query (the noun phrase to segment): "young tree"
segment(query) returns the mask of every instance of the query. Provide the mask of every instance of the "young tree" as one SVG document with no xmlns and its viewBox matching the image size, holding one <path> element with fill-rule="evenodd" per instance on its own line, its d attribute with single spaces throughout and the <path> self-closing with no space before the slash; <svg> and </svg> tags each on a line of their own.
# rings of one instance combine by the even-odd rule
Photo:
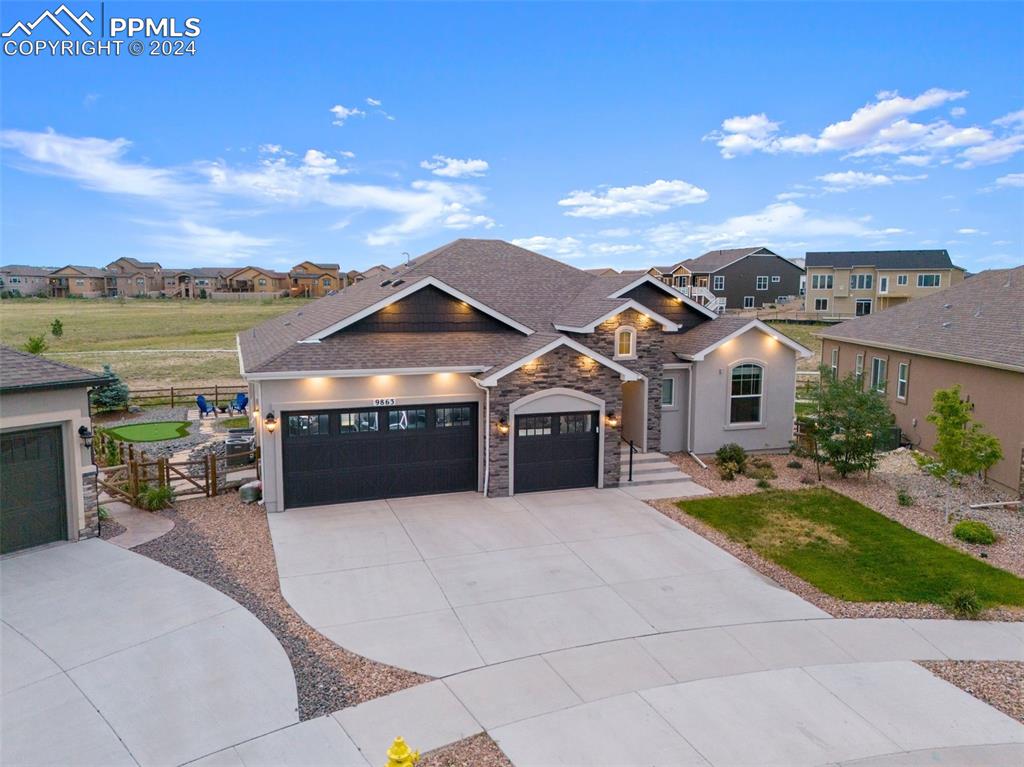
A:
<svg viewBox="0 0 1024 767">
<path fill-rule="evenodd" d="M 51 324 L 51 333 L 54 337 L 58 338 L 63 335 L 63 323 L 59 318 L 55 318 Z"/>
<path fill-rule="evenodd" d="M 33 354 L 39 355 L 46 351 L 48 345 L 44 335 L 41 334 L 37 336 L 30 336 L 23 346 L 24 351 Z"/>
<path fill-rule="evenodd" d="M 113 372 L 109 364 L 104 364 L 103 368 L 104 374 L 108 379 L 107 383 L 93 390 L 91 394 L 91 401 L 93 406 L 102 410 L 122 409 L 127 407 L 129 396 L 129 390 L 127 386 L 117 374 Z"/>
<path fill-rule="evenodd" d="M 936 426 L 937 437 L 934 449 L 940 460 L 943 473 L 953 471 L 963 474 L 972 474 L 980 472 L 987 476 L 988 469 L 1003 457 L 1001 445 L 997 438 L 985 432 L 983 426 L 972 419 L 970 403 L 961 400 L 961 385 L 957 384 L 948 389 L 937 389 L 933 395 L 933 409 L 926 419 Z"/>
</svg>

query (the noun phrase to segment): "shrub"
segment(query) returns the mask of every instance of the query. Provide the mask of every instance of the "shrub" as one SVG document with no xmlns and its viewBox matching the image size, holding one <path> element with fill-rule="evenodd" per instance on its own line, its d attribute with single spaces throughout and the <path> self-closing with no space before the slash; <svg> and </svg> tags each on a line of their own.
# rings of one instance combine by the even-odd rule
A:
<svg viewBox="0 0 1024 767">
<path fill-rule="evenodd" d="M 63 335 L 63 323 L 59 318 L 55 318 L 52 322 L 50 327 L 51 333 L 54 337 L 58 338 Z"/>
<path fill-rule="evenodd" d="M 771 487 L 771 483 L 765 478 L 761 478 L 757 480 L 756 485 L 759 489 L 768 489 Z"/>
<path fill-rule="evenodd" d="M 983 608 L 976 592 L 972 589 L 958 589 L 951 592 L 947 598 L 947 608 L 956 618 L 963 619 L 973 619 L 977 618 Z"/>
<path fill-rule="evenodd" d="M 774 469 L 771 465 L 763 466 L 765 465 L 755 466 L 752 465 L 747 467 L 746 471 L 744 472 L 747 477 L 757 480 L 766 480 L 778 478 Z"/>
<path fill-rule="evenodd" d="M 897 499 L 898 505 L 905 507 L 913 506 L 914 502 L 914 499 L 907 490 L 901 488 L 897 490 Z"/>
<path fill-rule="evenodd" d="M 736 475 L 739 471 L 739 468 L 735 462 L 729 461 L 724 461 L 717 464 L 719 475 L 721 479 L 731 481 L 735 479 Z"/>
<path fill-rule="evenodd" d="M 735 464 L 737 472 L 741 473 L 745 470 L 747 461 L 747 455 L 745 449 L 736 443 L 729 443 L 720 447 L 716 452 L 716 459 L 719 464 L 730 462 Z"/>
<path fill-rule="evenodd" d="M 796 460 L 790 460 L 786 465 L 787 468 L 792 469 L 800 469 L 804 466 L 800 461 Z"/>
<path fill-rule="evenodd" d="M 98 506 L 98 520 L 103 521 L 110 520 L 111 516 L 108 510 L 103 506 Z"/>
<path fill-rule="evenodd" d="M 812 477 L 808 475 L 803 475 L 800 479 L 800 483 L 806 485 L 812 485 L 816 484 L 816 480 Z"/>
<path fill-rule="evenodd" d="M 92 405 L 98 409 L 109 410 L 127 408 L 129 396 L 129 389 L 117 374 L 113 372 L 109 364 L 104 364 L 103 368 L 105 376 L 109 379 L 107 383 L 93 390 L 91 397 Z"/>
<path fill-rule="evenodd" d="M 49 347 L 43 335 L 39 335 L 37 336 L 30 336 L 23 346 L 24 351 L 29 353 L 38 355 L 43 353 Z"/>
<path fill-rule="evenodd" d="M 958 383 L 949 389 L 937 389 L 933 395 L 933 407 L 926 419 L 935 425 L 937 434 L 934 448 L 948 477 L 951 470 L 963 475 L 979 472 L 985 473 L 1003 457 L 1001 445 L 997 438 L 985 432 L 981 424 L 974 421 L 971 416 L 973 405 L 961 399 L 961 390 Z"/>
<path fill-rule="evenodd" d="M 117 465 L 120 459 L 120 452 L 118 444 L 114 439 L 108 439 L 105 443 L 105 452 L 104 457 L 107 466 L 113 466 Z"/>
<path fill-rule="evenodd" d="M 953 529 L 953 536 L 968 543 L 989 545 L 996 541 L 996 536 L 992 529 L 985 523 L 975 520 L 963 520 L 955 525 Z"/>
<path fill-rule="evenodd" d="M 138 502 L 141 507 L 148 510 L 153 511 L 169 507 L 172 503 L 173 499 L 173 491 L 171 487 L 165 485 L 159 486 L 144 485 L 140 486 Z"/>
</svg>

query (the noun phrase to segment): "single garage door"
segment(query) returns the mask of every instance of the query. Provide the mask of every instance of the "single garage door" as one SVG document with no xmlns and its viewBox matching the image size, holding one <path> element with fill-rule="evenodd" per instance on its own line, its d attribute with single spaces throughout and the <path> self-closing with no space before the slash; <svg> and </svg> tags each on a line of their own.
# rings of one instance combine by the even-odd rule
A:
<svg viewBox="0 0 1024 767">
<path fill-rule="evenodd" d="M 285 506 L 289 508 L 352 501 L 462 491 L 477 489 L 478 463 L 478 410 L 476 402 L 448 405 L 404 405 L 395 407 L 316 411 L 289 412 L 282 414 L 282 433 Z"/>
<path fill-rule="evenodd" d="M 596 486 L 598 478 L 599 413 L 595 411 L 522 415 L 516 417 L 514 493 Z"/>
<path fill-rule="evenodd" d="M 52 542 L 67 539 L 67 514 L 62 440 L 60 426 L 0 434 L 0 554 Z"/>
</svg>

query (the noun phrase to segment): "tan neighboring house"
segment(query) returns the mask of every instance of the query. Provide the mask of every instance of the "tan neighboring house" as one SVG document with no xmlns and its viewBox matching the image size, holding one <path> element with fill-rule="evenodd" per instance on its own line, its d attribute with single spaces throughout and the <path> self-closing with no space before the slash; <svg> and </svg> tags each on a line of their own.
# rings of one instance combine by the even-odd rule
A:
<svg viewBox="0 0 1024 767">
<path fill-rule="evenodd" d="M 209 297 L 214 292 L 224 291 L 228 289 L 228 275 L 234 270 L 226 268 L 211 267 L 174 270 L 164 271 L 162 278 L 162 294 L 169 298 L 198 299 Z"/>
<path fill-rule="evenodd" d="M 294 297 L 321 297 L 345 287 L 343 281 L 339 264 L 319 263 L 305 261 L 294 266 L 289 272 L 290 286 L 290 294 Z"/>
<path fill-rule="evenodd" d="M 389 267 L 380 264 L 363 271 L 355 270 L 349 271 L 346 276 L 348 285 L 351 285 L 364 280 L 372 280 L 374 279 L 381 280 L 385 279 L 387 274 L 391 271 Z"/>
<path fill-rule="evenodd" d="M 61 541 L 95 536 L 98 532 L 96 481 L 96 471 L 86 439 L 91 437 L 88 389 L 107 380 L 91 372 L 5 347 L 0 347 L 0 553 Z"/>
<path fill-rule="evenodd" d="M 158 295 L 162 290 L 161 267 L 159 263 L 153 262 L 142 262 L 130 257 L 122 257 L 112 262 L 105 267 L 106 277 L 106 295 L 110 297 L 119 296 L 127 296 Z"/>
<path fill-rule="evenodd" d="M 648 270 L 648 273 L 666 284 L 676 288 L 684 288 L 689 286 L 691 273 L 689 269 L 681 262 L 677 264 L 669 266 L 655 266 Z"/>
<path fill-rule="evenodd" d="M 964 281 L 965 271 L 953 264 L 947 250 L 893 250 L 878 251 L 806 252 L 806 277 L 805 310 L 826 317 L 851 317 L 868 315 L 912 300 L 931 295 Z"/>
<path fill-rule="evenodd" d="M 49 284 L 49 296 L 54 297 L 68 297 L 97 298 L 107 295 L 107 280 L 108 274 L 105 270 L 94 267 L 69 265 L 51 272 L 48 278 Z"/>
<path fill-rule="evenodd" d="M 236 293 L 259 293 L 273 295 L 289 293 L 290 281 L 288 274 L 253 266 L 246 266 L 227 274 L 227 290 Z"/>
<path fill-rule="evenodd" d="M 55 270 L 51 267 L 37 267 L 21 265 L 0 266 L 0 291 L 17 291 L 22 296 L 47 295 L 49 291 L 49 275 Z"/>
<path fill-rule="evenodd" d="M 884 391 L 904 436 L 916 446 L 928 451 L 935 444 L 935 427 L 927 421 L 934 390 L 961 384 L 963 397 L 973 405 L 973 417 L 1000 440 L 1005 458 L 990 470 L 989 479 L 1019 494 L 1024 488 L 1024 312 L 1024 265 L 1013 269 L 985 271 L 946 290 L 896 306 L 884 312 L 843 322 L 819 333 L 823 339 L 822 361 L 840 376 L 861 375 L 865 385 Z"/>
</svg>

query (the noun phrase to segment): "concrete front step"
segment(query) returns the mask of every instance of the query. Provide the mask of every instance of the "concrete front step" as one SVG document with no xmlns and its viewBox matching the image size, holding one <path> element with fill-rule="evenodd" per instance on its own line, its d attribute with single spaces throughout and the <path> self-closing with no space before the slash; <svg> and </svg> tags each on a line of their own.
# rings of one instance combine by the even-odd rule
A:
<svg viewBox="0 0 1024 767">
<path fill-rule="evenodd" d="M 626 483 L 620 483 L 620 490 L 633 497 L 642 500 L 651 500 L 682 497 L 693 497 L 711 494 L 709 490 L 688 479 L 675 482 L 660 482 L 647 485 L 641 485 Z"/>
</svg>

